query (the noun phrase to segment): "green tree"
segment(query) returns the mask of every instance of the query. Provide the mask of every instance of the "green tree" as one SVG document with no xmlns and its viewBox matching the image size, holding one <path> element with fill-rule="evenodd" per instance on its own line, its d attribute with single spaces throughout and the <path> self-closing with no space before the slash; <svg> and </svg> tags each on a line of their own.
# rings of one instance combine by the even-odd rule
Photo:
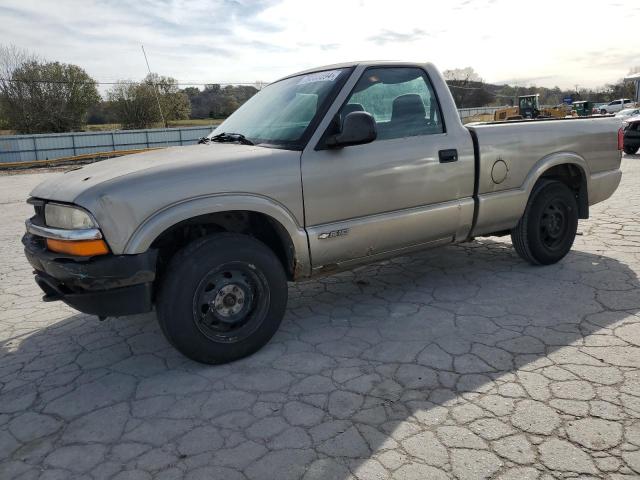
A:
<svg viewBox="0 0 640 480">
<path fill-rule="evenodd" d="M 205 86 L 202 91 L 195 89 L 185 89 L 184 92 L 188 94 L 192 108 L 191 113 L 191 118 L 223 118 L 229 115 L 250 98 L 258 91 L 255 87 L 243 85 L 236 86 L 232 85 L 228 85 L 224 87 L 218 84 L 210 84 Z"/>
<path fill-rule="evenodd" d="M 42 133 L 80 130 L 86 121 L 88 109 L 100 101 L 95 81 L 81 68 L 75 65 L 53 62 L 44 62 L 14 47 L 0 47 L 0 108 L 9 127 L 21 133 Z"/>
<path fill-rule="evenodd" d="M 159 96 L 159 100 L 162 111 L 162 115 L 166 122 L 173 120 L 180 120 L 189 118 L 191 111 L 191 104 L 187 94 L 179 90 L 176 80 L 170 77 L 159 76 L 158 74 L 152 73 L 143 79 L 145 84 L 157 89 Z"/>
<path fill-rule="evenodd" d="M 121 81 L 108 91 L 108 97 L 114 117 L 125 129 L 142 128 L 149 128 L 164 118 L 166 127 L 168 121 L 190 118 L 191 106 L 188 96 L 179 90 L 175 79 L 168 77 L 162 77 L 155 74 L 149 74 L 140 84 L 129 81 Z"/>
<path fill-rule="evenodd" d="M 460 69 L 444 70 L 443 75 L 449 87 L 451 93 L 458 108 L 483 106 L 489 103 L 493 98 L 492 94 L 487 91 L 487 86 L 477 72 L 471 67 L 468 67 Z"/>
<path fill-rule="evenodd" d="M 153 88 L 146 84 L 140 84 L 127 81 L 120 81 L 109 90 L 107 95 L 110 103 L 115 120 L 122 125 L 124 129 L 148 128 L 161 119 L 158 108 Z"/>
</svg>

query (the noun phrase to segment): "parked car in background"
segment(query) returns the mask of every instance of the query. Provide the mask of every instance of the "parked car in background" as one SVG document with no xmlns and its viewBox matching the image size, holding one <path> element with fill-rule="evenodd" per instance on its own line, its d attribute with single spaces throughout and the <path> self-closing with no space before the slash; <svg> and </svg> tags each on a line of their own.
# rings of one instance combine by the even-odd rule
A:
<svg viewBox="0 0 640 480">
<path fill-rule="evenodd" d="M 620 111 L 614 116 L 624 119 L 634 117 L 640 115 L 640 107 L 637 107 L 633 108 L 628 108 Z"/>
<path fill-rule="evenodd" d="M 600 109 L 600 114 L 614 113 L 618 112 L 624 109 L 633 105 L 632 99 L 618 99 L 604 105 Z"/>
<path fill-rule="evenodd" d="M 623 149 L 626 154 L 636 154 L 640 149 L 640 115 L 628 118 L 625 122 L 623 137 Z"/>
</svg>

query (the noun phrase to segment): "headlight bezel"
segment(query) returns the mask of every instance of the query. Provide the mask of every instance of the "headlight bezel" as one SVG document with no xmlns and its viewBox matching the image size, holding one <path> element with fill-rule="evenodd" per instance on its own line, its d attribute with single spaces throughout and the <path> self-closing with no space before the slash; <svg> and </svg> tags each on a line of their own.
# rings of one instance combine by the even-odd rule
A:
<svg viewBox="0 0 640 480">
<path fill-rule="evenodd" d="M 98 229 L 99 227 L 97 222 L 91 213 L 79 206 L 54 202 L 46 202 L 44 206 L 44 221 L 46 226 L 56 228 L 67 230 L 83 230 Z"/>
</svg>

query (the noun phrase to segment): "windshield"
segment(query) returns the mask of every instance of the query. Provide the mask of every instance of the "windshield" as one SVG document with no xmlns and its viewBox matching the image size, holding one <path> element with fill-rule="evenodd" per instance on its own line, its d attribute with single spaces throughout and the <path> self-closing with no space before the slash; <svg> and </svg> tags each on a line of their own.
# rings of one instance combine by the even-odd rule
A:
<svg viewBox="0 0 640 480">
<path fill-rule="evenodd" d="M 255 144 L 265 143 L 274 145 L 295 147 L 300 145 L 305 133 L 323 107 L 346 75 L 347 69 L 335 69 L 290 77 L 269 85 L 252 97 L 210 134 L 209 138 L 224 133 L 240 134 Z"/>
</svg>

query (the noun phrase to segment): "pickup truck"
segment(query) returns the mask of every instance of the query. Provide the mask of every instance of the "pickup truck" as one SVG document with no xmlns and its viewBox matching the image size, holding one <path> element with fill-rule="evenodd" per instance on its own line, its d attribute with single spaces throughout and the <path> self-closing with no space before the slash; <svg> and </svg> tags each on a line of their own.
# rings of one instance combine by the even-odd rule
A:
<svg viewBox="0 0 640 480">
<path fill-rule="evenodd" d="M 600 114 L 609 114 L 618 112 L 622 110 L 633 106 L 634 105 L 631 99 L 620 99 L 609 102 L 611 103 L 602 105 L 600 108 Z"/>
<path fill-rule="evenodd" d="M 184 355 L 202 363 L 225 363 L 251 354 L 270 341 L 287 309 L 288 281 L 298 281 L 421 249 L 474 240 L 477 236 L 510 235 L 517 253 L 530 264 L 547 265 L 560 261 L 572 247 L 579 219 L 588 218 L 590 206 L 609 198 L 619 185 L 622 139 L 618 121 L 610 117 L 496 122 L 464 127 L 444 78 L 432 64 L 373 61 L 332 65 L 287 76 L 265 87 L 197 145 L 156 150 L 99 162 L 55 176 L 33 189 L 29 201 L 36 212 L 27 222 L 23 243 L 45 301 L 61 300 L 80 311 L 104 318 L 155 311 L 166 339 Z"/>
</svg>

